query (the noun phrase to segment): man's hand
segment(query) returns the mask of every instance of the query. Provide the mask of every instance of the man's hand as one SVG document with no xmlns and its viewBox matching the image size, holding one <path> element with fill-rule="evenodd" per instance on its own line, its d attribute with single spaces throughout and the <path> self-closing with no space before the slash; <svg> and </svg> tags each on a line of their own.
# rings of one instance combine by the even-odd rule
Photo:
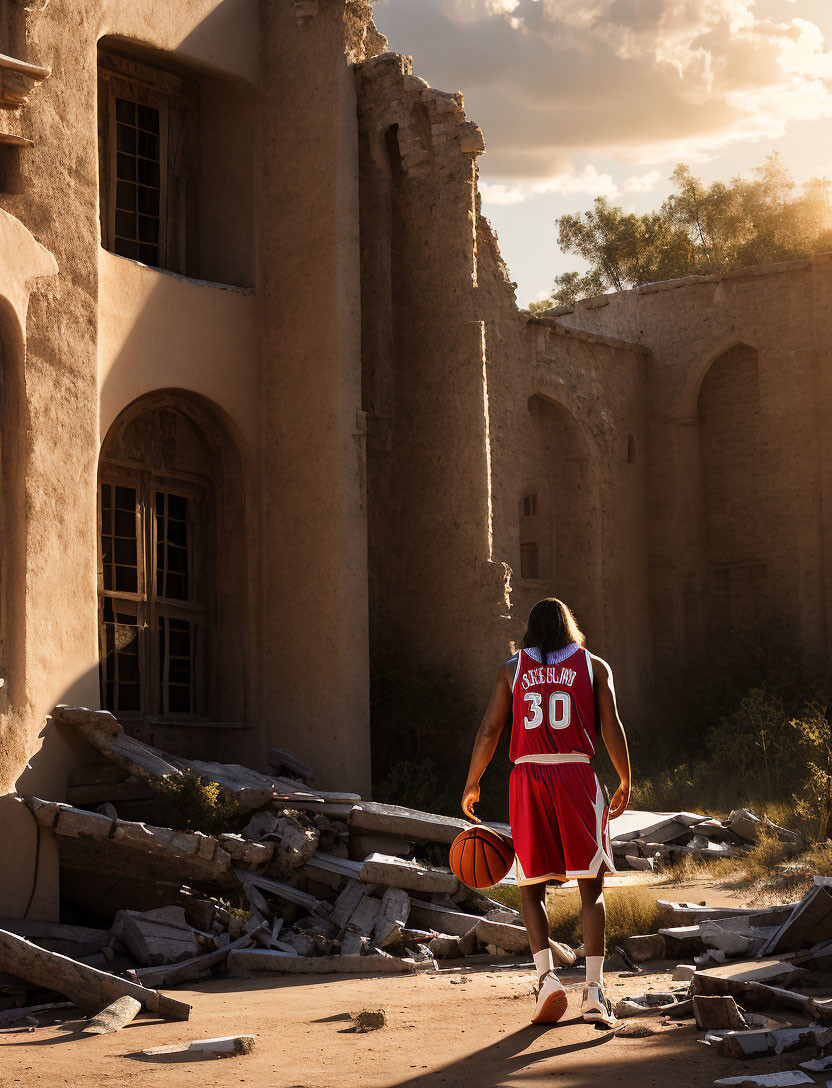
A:
<svg viewBox="0 0 832 1088">
<path fill-rule="evenodd" d="M 609 817 L 612 819 L 617 817 L 625 811 L 629 803 L 630 795 L 630 781 L 622 781 L 612 798 L 610 805 Z"/>
<path fill-rule="evenodd" d="M 480 788 L 478 784 L 466 785 L 463 796 L 461 805 L 464 815 L 473 822 L 477 823 L 481 822 L 477 816 L 473 813 L 473 806 L 479 802 L 480 794 Z"/>
</svg>

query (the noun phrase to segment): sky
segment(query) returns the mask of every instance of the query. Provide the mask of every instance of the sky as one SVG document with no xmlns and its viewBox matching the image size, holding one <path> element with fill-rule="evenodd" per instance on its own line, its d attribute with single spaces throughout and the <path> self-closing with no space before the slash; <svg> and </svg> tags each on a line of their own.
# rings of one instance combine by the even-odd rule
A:
<svg viewBox="0 0 832 1088">
<path fill-rule="evenodd" d="M 677 162 L 687 162 L 706 181 L 748 174 L 776 150 L 799 184 L 813 176 L 832 176 L 832 0 L 375 0 L 375 22 L 395 51 L 413 55 L 414 72 L 441 90 L 463 92 L 468 118 L 481 125 L 488 150 L 479 160 L 483 211 L 498 233 L 501 251 L 518 286 L 519 305 L 549 296 L 555 274 L 585 267 L 578 257 L 558 251 L 556 217 L 588 209 L 597 194 L 638 213 L 656 208 L 670 192 L 669 176 Z"/>
</svg>

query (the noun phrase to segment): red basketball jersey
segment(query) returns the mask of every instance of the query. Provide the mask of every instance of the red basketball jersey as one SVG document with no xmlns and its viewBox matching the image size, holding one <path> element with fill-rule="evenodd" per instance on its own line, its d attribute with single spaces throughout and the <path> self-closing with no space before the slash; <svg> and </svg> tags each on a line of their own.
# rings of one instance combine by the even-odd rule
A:
<svg viewBox="0 0 832 1088">
<path fill-rule="evenodd" d="M 541 664 L 538 651 L 520 650 L 513 685 L 513 717 L 509 759 L 514 761 L 523 756 L 559 753 L 581 753 L 594 756 L 597 731 L 591 660 L 588 651 L 576 645 L 574 651 L 555 664 Z"/>
</svg>

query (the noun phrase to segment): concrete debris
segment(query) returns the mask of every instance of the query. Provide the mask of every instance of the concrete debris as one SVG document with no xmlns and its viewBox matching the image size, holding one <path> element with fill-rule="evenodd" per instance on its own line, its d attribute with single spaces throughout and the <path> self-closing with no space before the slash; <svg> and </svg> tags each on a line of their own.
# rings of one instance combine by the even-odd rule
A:
<svg viewBox="0 0 832 1088">
<path fill-rule="evenodd" d="M 125 995 L 111 1003 L 96 1016 L 90 1020 L 82 1030 L 82 1034 L 86 1035 L 107 1034 L 114 1033 L 133 1021 L 141 1010 L 141 1003 L 133 997 Z"/>
<path fill-rule="evenodd" d="M 125 910 L 116 915 L 113 926 L 113 933 L 122 940 L 134 957 L 144 966 L 155 966 L 174 963 L 195 957 L 199 950 L 195 932 L 186 922 L 184 908 L 171 906 L 142 913 Z"/>
<path fill-rule="evenodd" d="M 728 1031 L 720 1034 L 719 1038 L 712 1043 L 724 1057 L 744 1058 L 777 1055 L 813 1046 L 818 1052 L 832 1040 L 832 1030 L 821 1025 L 808 1025 L 803 1027 L 788 1027 L 771 1030 Z"/>
<path fill-rule="evenodd" d="M 192 1058 L 210 1059 L 219 1058 L 228 1058 L 250 1054 L 255 1048 L 255 1038 L 252 1034 L 228 1037 L 193 1041 L 189 1043 L 175 1044 L 147 1049 L 140 1052 L 141 1056 L 150 1058 L 175 1055 L 186 1055 Z"/>
<path fill-rule="evenodd" d="M 735 999 L 729 996 L 694 996 L 692 1000 L 693 1011 L 697 1026 L 702 1029 L 728 1029 L 747 1030 L 749 1025 L 738 1008 Z"/>
<path fill-rule="evenodd" d="M 83 1009 L 96 1012 L 124 995 L 133 996 L 148 1010 L 171 1019 L 188 1020 L 191 1006 L 170 998 L 155 991 L 31 944 L 22 937 L 0 930 L 0 969 L 45 989 L 57 991 Z"/>
<path fill-rule="evenodd" d="M 832 1056 L 829 1056 L 820 1058 L 814 1059 L 799 1063 L 801 1069 L 811 1073 L 818 1073 L 832 1070 Z"/>
<path fill-rule="evenodd" d="M 364 1033 L 380 1029 L 386 1025 L 386 1015 L 383 1009 L 367 1009 L 354 1013 L 350 1014 L 354 1033 Z"/>
<path fill-rule="evenodd" d="M 611 823 L 612 846 L 619 867 L 640 870 L 653 870 L 664 862 L 685 856 L 703 859 L 740 856 L 757 842 L 760 828 L 778 837 L 788 853 L 805 848 L 805 842 L 799 834 L 760 819 L 745 810 L 739 810 L 723 821 L 688 812 L 666 813 L 629 811 Z"/>
<path fill-rule="evenodd" d="M 769 1088 L 789 1088 L 800 1085 L 813 1083 L 812 1079 L 798 1070 L 785 1072 L 753 1075 L 752 1074 L 715 1080 L 714 1085 L 718 1088 Z"/>
<path fill-rule="evenodd" d="M 789 916 L 763 946 L 760 951 L 760 955 L 768 955 L 775 952 L 789 952 L 818 945 L 832 940 L 832 886 L 820 883 L 815 883 L 800 902 L 796 905 Z"/>
</svg>

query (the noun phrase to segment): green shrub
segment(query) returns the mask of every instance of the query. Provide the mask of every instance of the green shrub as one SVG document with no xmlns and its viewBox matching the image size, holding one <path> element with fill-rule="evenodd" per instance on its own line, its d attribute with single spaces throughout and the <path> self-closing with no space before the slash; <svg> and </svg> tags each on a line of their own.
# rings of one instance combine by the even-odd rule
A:
<svg viewBox="0 0 832 1088">
<path fill-rule="evenodd" d="M 177 830 L 194 831 L 215 835 L 231 830 L 236 821 L 237 814 L 235 809 L 225 801 L 218 783 L 205 780 L 187 770 L 175 778 L 168 778 L 156 786 L 155 818 L 164 826 Z"/>
</svg>

